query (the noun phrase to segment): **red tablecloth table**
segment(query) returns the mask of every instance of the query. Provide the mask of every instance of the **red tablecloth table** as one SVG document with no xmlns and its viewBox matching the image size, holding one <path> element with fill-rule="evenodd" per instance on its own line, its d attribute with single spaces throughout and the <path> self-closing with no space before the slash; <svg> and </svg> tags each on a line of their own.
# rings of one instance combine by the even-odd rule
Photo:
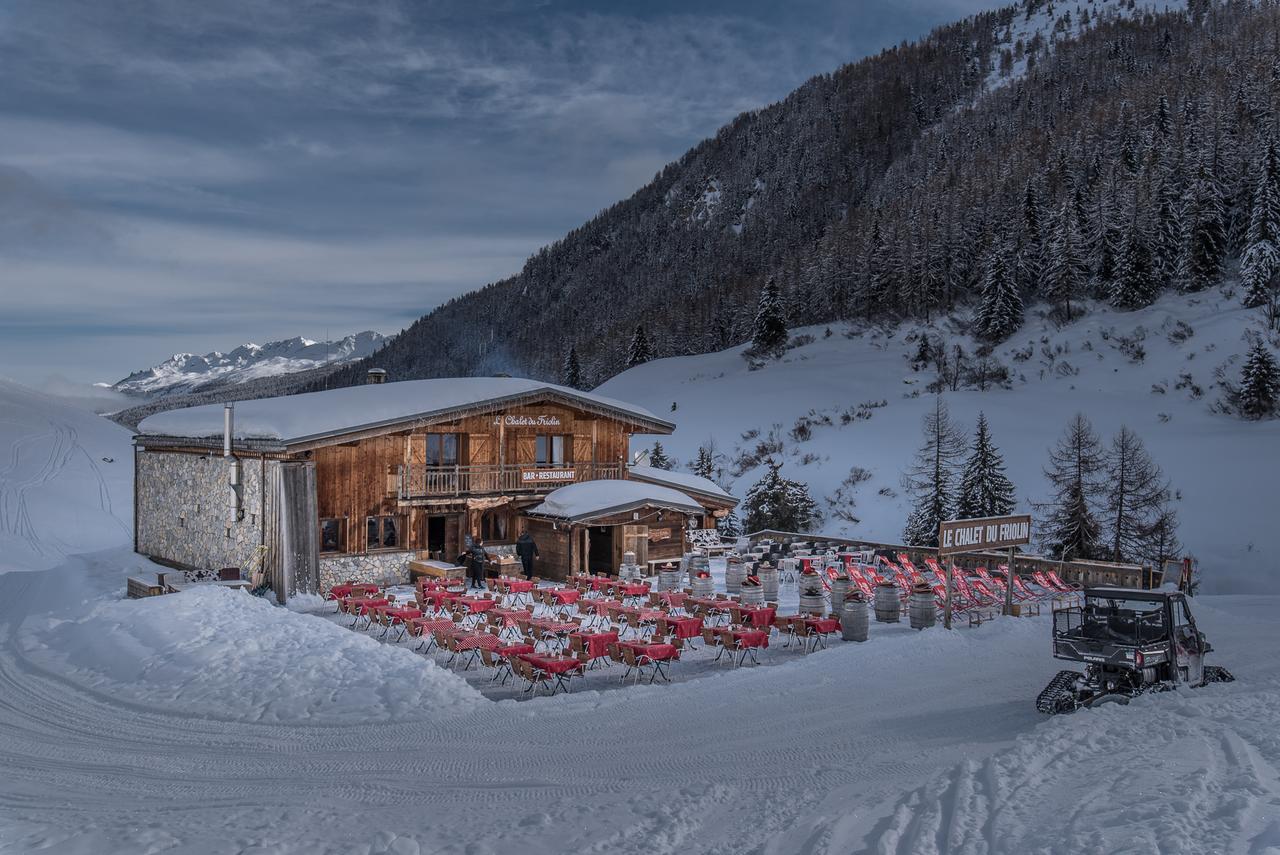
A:
<svg viewBox="0 0 1280 855">
<path fill-rule="evenodd" d="M 500 585 L 512 593 L 527 593 L 531 591 L 535 588 L 535 583 L 531 580 L 526 579 L 506 578 L 501 581 Z"/>
<path fill-rule="evenodd" d="M 825 617 L 827 618 L 806 618 L 806 623 L 815 631 L 821 633 L 832 633 L 840 631 L 840 621 L 836 618 Z"/>
<path fill-rule="evenodd" d="M 383 607 L 389 604 L 389 600 L 385 598 L 357 600 L 358 605 L 358 611 L 361 616 L 370 616 L 373 611 L 379 610 Z"/>
<path fill-rule="evenodd" d="M 476 597 L 457 597 L 457 603 L 467 609 L 474 614 L 486 612 L 497 607 L 498 603 L 496 600 Z"/>
<path fill-rule="evenodd" d="M 460 651 L 478 649 L 495 650 L 501 646 L 501 641 L 497 636 L 490 633 L 473 633 L 459 636 L 455 642 L 456 649 Z"/>
<path fill-rule="evenodd" d="M 567 588 L 560 588 L 552 591 L 552 595 L 557 603 L 566 605 L 576 603 L 580 600 L 581 592 L 575 589 Z"/>
<path fill-rule="evenodd" d="M 686 617 L 682 618 L 669 616 L 664 619 L 666 623 L 671 629 L 674 637 L 684 639 L 701 637 L 703 625 L 703 619 L 699 617 Z"/>
<path fill-rule="evenodd" d="M 674 645 L 666 643 L 630 642 L 622 642 L 621 646 L 628 647 L 634 650 L 637 654 L 641 654 L 655 661 L 666 661 L 679 658 L 679 652 Z"/>
<path fill-rule="evenodd" d="M 757 607 L 755 608 L 743 607 L 739 611 L 742 616 L 744 621 L 749 623 L 754 627 L 763 628 L 772 626 L 776 612 L 776 609 L 768 607 Z"/>
<path fill-rule="evenodd" d="M 424 602 L 428 602 L 440 606 L 444 605 L 451 601 L 459 599 L 463 596 L 461 593 L 448 591 L 443 589 L 433 589 L 421 592 L 421 597 Z"/>
<path fill-rule="evenodd" d="M 575 632 L 581 628 L 577 623 L 544 618 L 530 621 L 530 626 L 542 631 L 560 634 Z"/>
<path fill-rule="evenodd" d="M 649 585 L 642 583 L 627 583 L 620 586 L 620 590 L 625 597 L 645 596 L 649 591 Z"/>
<path fill-rule="evenodd" d="M 341 599 L 356 593 L 362 593 L 371 594 L 376 593 L 379 589 L 376 584 L 359 583 L 355 584 L 344 584 L 334 585 L 330 590 L 330 599 Z"/>
<path fill-rule="evenodd" d="M 588 656 L 593 659 L 608 656 L 608 646 L 618 642 L 618 635 L 616 631 L 603 631 L 594 633 L 576 632 L 571 634 L 570 638 L 582 638 Z"/>
<path fill-rule="evenodd" d="M 740 649 L 749 648 L 767 648 L 769 641 L 769 633 L 764 630 L 756 629 L 729 630 L 725 634 L 731 637 L 735 646 Z"/>
<path fill-rule="evenodd" d="M 385 608 L 382 610 L 385 615 L 391 619 L 392 623 L 400 623 L 417 618 L 422 617 L 422 612 L 419 608 L 413 607 L 401 607 L 397 608 Z"/>
<path fill-rule="evenodd" d="M 561 689 L 568 691 L 570 686 L 566 678 L 574 672 L 578 672 L 583 668 L 583 663 L 575 657 L 542 655 L 541 654 L 521 654 L 521 658 L 548 674 L 556 677 L 556 682 L 552 689 L 552 695 Z"/>
<path fill-rule="evenodd" d="M 523 643 L 513 643 L 496 648 L 495 652 L 501 656 L 508 657 L 534 653 L 535 649 L 534 645 Z"/>
<path fill-rule="evenodd" d="M 517 625 L 518 621 L 532 619 L 532 613 L 526 610 L 510 609 L 500 609 L 496 608 L 491 610 L 491 614 L 498 616 L 502 621 L 504 626 L 508 627 Z"/>
<path fill-rule="evenodd" d="M 683 605 L 690 595 L 683 592 L 665 591 L 658 595 L 662 601 L 677 609 Z"/>
<path fill-rule="evenodd" d="M 598 591 L 608 587 L 616 581 L 608 577 L 593 576 L 585 580 L 593 590 Z"/>
</svg>

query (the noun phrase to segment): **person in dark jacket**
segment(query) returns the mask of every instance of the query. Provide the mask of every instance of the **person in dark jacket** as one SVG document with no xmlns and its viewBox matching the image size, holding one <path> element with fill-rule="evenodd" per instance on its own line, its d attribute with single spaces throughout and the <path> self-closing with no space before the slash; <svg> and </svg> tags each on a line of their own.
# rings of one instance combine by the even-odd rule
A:
<svg viewBox="0 0 1280 855">
<path fill-rule="evenodd" d="M 483 546 L 483 541 L 476 538 L 467 554 L 467 562 L 470 580 L 473 586 L 481 589 L 485 588 L 487 554 Z"/>
<path fill-rule="evenodd" d="M 539 551 L 536 543 L 528 532 L 523 532 L 517 539 L 515 547 L 518 556 L 522 563 L 525 579 L 531 579 L 533 574 L 533 563 L 535 558 L 539 556 Z"/>
</svg>

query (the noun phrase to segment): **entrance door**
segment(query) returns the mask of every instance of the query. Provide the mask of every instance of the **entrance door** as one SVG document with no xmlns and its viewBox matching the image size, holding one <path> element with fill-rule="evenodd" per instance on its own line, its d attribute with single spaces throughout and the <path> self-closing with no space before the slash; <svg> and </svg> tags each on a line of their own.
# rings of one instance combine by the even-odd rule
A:
<svg viewBox="0 0 1280 855">
<path fill-rule="evenodd" d="M 426 547 L 431 557 L 439 559 L 444 557 L 446 541 L 446 518 L 442 516 L 429 516 L 427 522 Z"/>
<path fill-rule="evenodd" d="M 592 573 L 617 573 L 617 568 L 614 561 L 614 527 L 592 527 L 587 531 L 588 541 L 588 570 Z"/>
</svg>

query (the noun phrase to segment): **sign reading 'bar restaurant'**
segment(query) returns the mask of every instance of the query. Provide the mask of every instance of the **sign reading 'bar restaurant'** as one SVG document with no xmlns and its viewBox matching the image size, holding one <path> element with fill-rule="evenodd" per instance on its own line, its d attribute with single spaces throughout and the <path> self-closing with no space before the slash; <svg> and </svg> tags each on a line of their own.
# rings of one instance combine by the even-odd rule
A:
<svg viewBox="0 0 1280 855">
<path fill-rule="evenodd" d="M 575 481 L 576 471 L 572 468 L 556 468 L 552 469 L 521 469 L 521 483 L 541 483 Z"/>
<path fill-rule="evenodd" d="M 939 523 L 939 555 L 1007 548 L 1030 543 L 1031 515 L 1014 515 L 1001 517 L 946 521 Z"/>
</svg>

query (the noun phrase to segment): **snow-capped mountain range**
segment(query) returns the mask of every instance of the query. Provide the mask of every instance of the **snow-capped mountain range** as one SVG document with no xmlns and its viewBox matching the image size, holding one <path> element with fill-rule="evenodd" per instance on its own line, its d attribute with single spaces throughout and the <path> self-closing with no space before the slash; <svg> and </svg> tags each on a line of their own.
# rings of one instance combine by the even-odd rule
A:
<svg viewBox="0 0 1280 855">
<path fill-rule="evenodd" d="M 222 384 L 237 384 L 256 379 L 299 372 L 361 359 L 376 353 L 386 341 L 385 335 L 372 331 L 363 331 L 332 341 L 315 341 L 299 336 L 263 344 L 246 343 L 228 352 L 214 351 L 203 355 L 179 353 L 150 368 L 138 371 L 111 385 L 115 390 L 133 395 L 164 396 L 194 392 L 215 382 Z"/>
</svg>

